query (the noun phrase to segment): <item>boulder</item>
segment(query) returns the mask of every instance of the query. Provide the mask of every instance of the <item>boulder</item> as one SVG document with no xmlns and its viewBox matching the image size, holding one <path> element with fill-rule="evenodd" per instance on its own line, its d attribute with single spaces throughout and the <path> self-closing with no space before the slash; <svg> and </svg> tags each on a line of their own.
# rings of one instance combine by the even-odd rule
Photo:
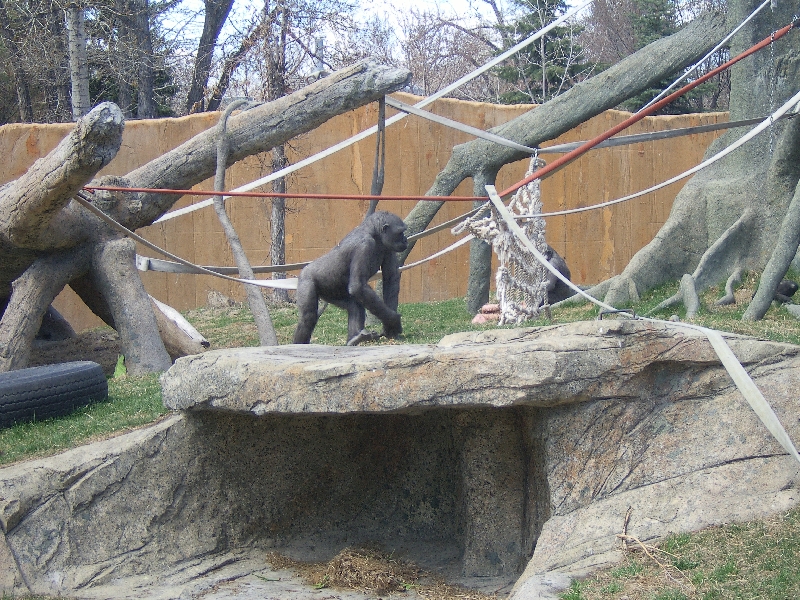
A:
<svg viewBox="0 0 800 600">
<path fill-rule="evenodd" d="M 675 324 L 620 320 L 587 322 L 531 329 L 507 329 L 451 335 L 434 345 L 388 345 L 367 347 L 285 346 L 213 351 L 180 359 L 162 378 L 165 405 L 181 412 L 150 428 L 53 457 L 0 468 L 0 574 L 0 591 L 116 598 L 120 589 L 160 589 L 161 597 L 194 597 L 189 586 L 201 573 L 250 573 L 268 548 L 302 559 L 327 559 L 347 545 L 377 544 L 464 583 L 515 584 L 514 599 L 550 598 L 574 576 L 619 560 L 626 512 L 631 508 L 627 532 L 645 541 L 718 523 L 756 518 L 788 509 L 800 501 L 798 464 L 774 441 L 736 389 L 704 335 Z M 800 440 L 800 347 L 730 335 L 727 342 L 763 392 L 793 439 Z"/>
</svg>

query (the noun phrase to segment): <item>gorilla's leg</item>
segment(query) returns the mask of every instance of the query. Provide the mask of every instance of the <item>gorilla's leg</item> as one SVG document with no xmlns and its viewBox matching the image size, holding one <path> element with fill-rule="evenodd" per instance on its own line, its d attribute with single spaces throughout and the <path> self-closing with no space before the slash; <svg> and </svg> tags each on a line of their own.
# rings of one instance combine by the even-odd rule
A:
<svg viewBox="0 0 800 600">
<path fill-rule="evenodd" d="M 318 297 L 315 285 L 313 281 L 309 279 L 305 279 L 301 277 L 298 283 L 298 288 L 296 294 L 296 303 L 299 315 L 299 319 L 297 327 L 294 334 L 293 343 L 298 344 L 307 344 L 310 342 L 312 333 L 317 323 L 319 315 L 318 310 Z"/>
<path fill-rule="evenodd" d="M 364 328 L 366 315 L 364 307 L 356 301 L 351 299 L 347 304 L 346 308 L 348 315 L 348 342 L 352 339 L 360 334 Z"/>
</svg>

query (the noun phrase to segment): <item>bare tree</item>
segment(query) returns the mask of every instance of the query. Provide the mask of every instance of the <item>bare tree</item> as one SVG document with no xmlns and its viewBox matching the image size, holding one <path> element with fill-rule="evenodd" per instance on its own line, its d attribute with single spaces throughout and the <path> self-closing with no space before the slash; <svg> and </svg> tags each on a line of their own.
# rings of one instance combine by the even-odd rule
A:
<svg viewBox="0 0 800 600">
<path fill-rule="evenodd" d="M 203 30 L 198 44 L 191 84 L 186 103 L 186 111 L 190 113 L 204 110 L 204 102 L 213 56 L 220 33 L 233 5 L 233 0 L 204 0 L 205 9 Z"/>
<path fill-rule="evenodd" d="M 91 107 L 89 93 L 89 79 L 86 32 L 85 25 L 84 9 L 75 3 L 70 3 L 65 10 L 69 45 L 69 57 L 71 88 L 72 111 L 73 119 L 76 120 L 87 113 Z"/>
</svg>

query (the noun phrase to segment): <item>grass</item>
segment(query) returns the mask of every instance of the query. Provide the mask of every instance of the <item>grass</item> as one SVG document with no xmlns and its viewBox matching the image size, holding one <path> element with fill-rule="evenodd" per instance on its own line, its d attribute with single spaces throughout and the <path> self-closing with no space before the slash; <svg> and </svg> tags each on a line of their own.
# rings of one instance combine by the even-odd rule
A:
<svg viewBox="0 0 800 600">
<path fill-rule="evenodd" d="M 625 599 L 630 600 L 786 600 L 800 597 L 800 508 L 773 519 L 709 529 L 698 534 L 673 536 L 662 543 L 659 551 L 650 550 L 660 564 L 641 551 L 631 550 L 621 564 L 576 582 L 561 596 L 565 600 Z M 109 401 L 81 409 L 68 417 L 24 424 L 0 430 L 0 464 L 47 455 L 153 422 L 168 412 L 163 408 L 157 376 L 136 377 L 120 376 L 109 380 Z M 716 308 L 713 303 L 722 293 L 721 288 L 712 288 L 702 295 L 702 309 L 692 323 L 771 340 L 800 344 L 800 323 L 779 306 L 773 306 L 761 322 L 741 322 L 741 316 L 757 284 L 757 276 L 750 275 L 737 292 L 737 305 Z M 405 335 L 399 340 L 383 340 L 369 344 L 435 343 L 447 334 L 462 331 L 494 329 L 495 325 L 473 325 L 462 298 L 449 301 L 400 305 Z M 213 348 L 257 345 L 257 332 L 249 309 L 239 306 L 222 309 L 203 308 L 190 311 L 185 315 L 210 341 Z M 330 306 L 321 317 L 311 343 L 334 345 L 345 344 L 347 324 L 345 312 Z M 273 305 L 270 310 L 280 344 L 290 343 L 296 321 L 296 311 L 293 305 Z M 553 323 L 597 319 L 598 309 L 587 305 L 553 309 Z M 676 282 L 650 291 L 633 307 L 637 314 L 645 314 L 678 290 Z M 685 311 L 677 307 L 652 315 L 666 320 L 674 314 L 685 319 Z M 549 321 L 541 319 L 524 326 L 550 325 Z"/>
<path fill-rule="evenodd" d="M 634 549 L 627 553 L 623 564 L 596 573 L 585 580 L 573 582 L 571 588 L 561 596 L 563 600 L 734 600 L 793 600 L 800 597 L 800 507 L 785 514 L 759 521 L 715 527 L 693 534 L 672 535 L 649 552 L 658 562 L 640 550 Z"/>
<path fill-rule="evenodd" d="M 383 340 L 371 343 L 391 344 L 402 343 L 411 344 L 436 343 L 446 334 L 470 329 L 472 316 L 467 310 L 463 298 L 437 302 L 404 304 L 399 308 L 403 318 L 404 333 L 401 340 Z M 252 315 L 247 307 L 238 306 L 229 308 L 199 308 L 186 313 L 187 319 L 206 336 L 213 348 L 252 346 L 258 345 L 258 336 Z M 329 306 L 322 314 L 312 336 L 311 343 L 329 345 L 345 345 L 347 338 L 347 317 L 345 311 Z M 296 308 L 291 304 L 281 304 L 270 307 L 270 313 L 276 332 L 279 344 L 291 344 L 297 320 Z M 371 327 L 377 329 L 380 325 Z"/>
</svg>

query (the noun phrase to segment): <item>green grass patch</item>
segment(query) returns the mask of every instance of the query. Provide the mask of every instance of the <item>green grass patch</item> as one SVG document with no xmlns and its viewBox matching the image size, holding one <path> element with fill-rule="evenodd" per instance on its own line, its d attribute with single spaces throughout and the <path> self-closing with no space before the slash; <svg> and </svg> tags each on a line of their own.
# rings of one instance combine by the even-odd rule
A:
<svg viewBox="0 0 800 600">
<path fill-rule="evenodd" d="M 19 424 L 0 430 L 0 464 L 6 464 L 22 459 L 51 455 L 64 450 L 153 422 L 167 412 L 162 402 L 158 374 L 138 377 L 122 377 L 109 380 L 109 400 L 80 408 L 68 416 Z"/>
<path fill-rule="evenodd" d="M 621 565 L 597 572 L 591 577 L 576 583 L 561 596 L 562 600 L 600 600 L 626 598 L 630 600 L 677 600 L 688 599 L 711 600 L 794 600 L 800 596 L 800 507 L 786 514 L 759 521 L 715 527 L 693 534 L 682 534 L 669 537 L 658 546 L 663 552 L 651 551 L 661 565 L 632 545 Z"/>
</svg>

